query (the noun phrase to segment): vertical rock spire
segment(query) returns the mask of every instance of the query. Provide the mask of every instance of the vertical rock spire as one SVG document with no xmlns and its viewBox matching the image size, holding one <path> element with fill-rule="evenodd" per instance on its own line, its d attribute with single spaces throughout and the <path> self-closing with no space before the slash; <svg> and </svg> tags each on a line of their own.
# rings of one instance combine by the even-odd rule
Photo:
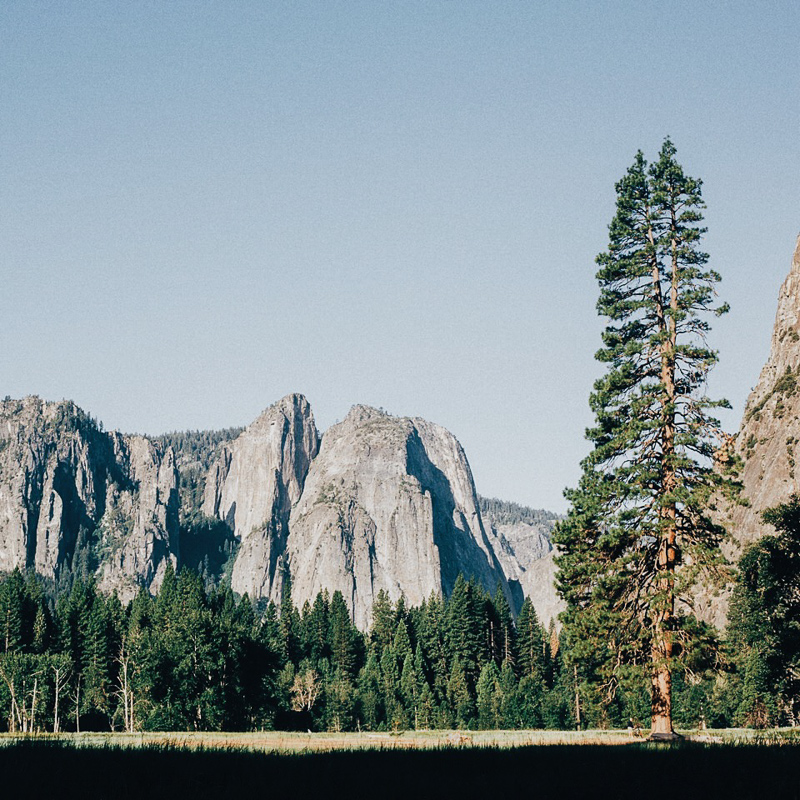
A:
<svg viewBox="0 0 800 800">
<path fill-rule="evenodd" d="M 792 493 L 800 490 L 800 378 L 800 236 L 798 238 L 789 273 L 780 290 L 769 358 L 762 370 L 757 384 L 748 398 L 736 446 L 737 451 L 744 460 L 744 468 L 741 477 L 744 487 L 744 497 L 750 502 L 748 507 L 736 507 L 731 511 L 730 525 L 737 542 L 745 544 L 772 530 L 760 519 L 762 511 L 787 500 Z"/>
</svg>

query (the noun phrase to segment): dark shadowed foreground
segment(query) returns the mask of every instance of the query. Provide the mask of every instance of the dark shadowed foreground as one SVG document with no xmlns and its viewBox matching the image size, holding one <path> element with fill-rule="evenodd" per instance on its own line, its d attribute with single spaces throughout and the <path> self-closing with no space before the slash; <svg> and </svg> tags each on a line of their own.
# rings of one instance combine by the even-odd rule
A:
<svg viewBox="0 0 800 800">
<path fill-rule="evenodd" d="M 440 750 L 386 750 L 284 754 L 173 748 L 150 746 L 130 750 L 112 746 L 76 748 L 60 742 L 24 741 L 0 747 L 0 767 L 6 796 L 66 798 L 214 798 L 347 796 L 352 797 L 409 798 L 429 797 L 650 798 L 795 798 L 800 797 L 800 746 L 780 746 L 684 744 L 679 746 L 636 744 L 613 747 L 598 745 L 533 746 L 510 749 L 456 748 Z"/>
</svg>

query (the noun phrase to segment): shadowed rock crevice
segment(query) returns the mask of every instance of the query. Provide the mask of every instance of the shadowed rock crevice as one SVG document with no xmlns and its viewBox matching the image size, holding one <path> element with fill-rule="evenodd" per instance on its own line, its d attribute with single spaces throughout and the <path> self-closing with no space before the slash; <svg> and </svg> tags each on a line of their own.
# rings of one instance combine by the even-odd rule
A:
<svg viewBox="0 0 800 800">
<path fill-rule="evenodd" d="M 466 578 L 474 578 L 492 590 L 491 581 L 505 583 L 505 577 L 496 564 L 485 537 L 482 525 L 479 521 L 475 530 L 471 529 L 464 511 L 456 502 L 450 480 L 430 459 L 418 431 L 414 428 L 407 439 L 407 464 L 408 474 L 417 478 L 424 491 L 430 494 L 433 513 L 432 537 L 434 546 L 438 549 L 442 592 L 449 597 L 460 573 Z M 477 543 L 483 539 L 483 548 Z M 473 495 L 473 504 L 477 500 Z"/>
</svg>

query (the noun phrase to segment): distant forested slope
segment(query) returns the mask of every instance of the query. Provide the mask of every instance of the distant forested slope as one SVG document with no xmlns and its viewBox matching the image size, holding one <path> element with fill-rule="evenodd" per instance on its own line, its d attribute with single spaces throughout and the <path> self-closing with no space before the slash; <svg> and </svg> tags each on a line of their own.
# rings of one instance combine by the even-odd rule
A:
<svg viewBox="0 0 800 800">
<path fill-rule="evenodd" d="M 482 516 L 492 524 L 497 525 L 513 525 L 521 523 L 537 526 L 549 531 L 562 516 L 543 509 L 535 509 L 512 502 L 500 500 L 496 498 L 488 498 L 478 495 L 478 504 Z"/>
</svg>

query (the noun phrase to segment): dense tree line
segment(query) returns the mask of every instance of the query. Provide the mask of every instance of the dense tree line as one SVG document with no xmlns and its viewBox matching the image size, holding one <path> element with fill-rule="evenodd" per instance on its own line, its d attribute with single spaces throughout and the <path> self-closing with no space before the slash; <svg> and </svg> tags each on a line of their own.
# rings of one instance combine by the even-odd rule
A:
<svg viewBox="0 0 800 800">
<path fill-rule="evenodd" d="M 110 728 L 118 729 L 244 730 L 289 725 L 335 730 L 476 727 L 568 727 L 573 724 L 572 693 L 555 634 L 542 628 L 530 602 L 526 602 L 515 624 L 502 591 L 492 596 L 472 582 L 459 579 L 449 600 L 433 596 L 416 609 L 379 594 L 374 607 L 374 624 L 367 635 L 356 629 L 341 593 L 322 593 L 298 610 L 287 598 L 280 611 L 271 603 L 258 612 L 247 597 L 237 599 L 227 587 L 208 591 L 198 573 L 185 569 L 178 574 L 168 571 L 155 598 L 143 591 L 125 608 L 116 596 L 99 594 L 91 581 L 76 580 L 70 592 L 51 605 L 38 578 L 15 571 L 0 581 L 0 714 L 6 728 L 19 731 Z"/>
<path fill-rule="evenodd" d="M 548 531 L 559 518 L 558 514 L 541 509 L 535 509 L 512 502 L 500 500 L 495 498 L 486 498 L 479 495 L 478 500 L 479 509 L 483 517 L 495 524 L 510 524 L 525 523 L 540 526 Z"/>
<path fill-rule="evenodd" d="M 389 730 L 439 728 L 547 728 L 647 726 L 650 709 L 646 663 L 627 665 L 610 686 L 604 670 L 605 653 L 541 625 L 528 599 L 515 620 L 500 589 L 492 596 L 476 583 L 459 578 L 449 599 L 433 595 L 416 609 L 380 593 L 374 605 L 372 630 L 364 634 L 355 627 L 341 593 L 322 593 L 298 610 L 287 597 L 279 608 L 236 597 L 228 587 L 209 587 L 197 572 L 184 568 L 177 575 L 169 569 L 155 598 L 143 591 L 124 607 L 116 595 L 100 595 L 91 579 L 76 577 L 70 590 L 54 598 L 39 577 L 16 570 L 0 579 L 0 728 L 24 732 L 86 729 L 147 730 L 247 730 L 282 727 L 323 730 Z M 742 558 L 726 636 L 688 617 L 685 621 L 684 653 L 673 676 L 674 718 L 678 727 L 797 724 L 800 702 L 800 497 L 764 515 L 778 532 L 748 547 Z"/>
<path fill-rule="evenodd" d="M 739 564 L 739 578 L 731 600 L 729 619 L 729 647 L 738 667 L 732 678 L 736 703 L 731 707 L 731 714 L 739 724 L 763 727 L 778 725 L 797 725 L 800 720 L 800 496 L 794 494 L 788 502 L 765 512 L 763 520 L 776 528 L 776 535 L 763 537 L 745 550 Z"/>
</svg>

